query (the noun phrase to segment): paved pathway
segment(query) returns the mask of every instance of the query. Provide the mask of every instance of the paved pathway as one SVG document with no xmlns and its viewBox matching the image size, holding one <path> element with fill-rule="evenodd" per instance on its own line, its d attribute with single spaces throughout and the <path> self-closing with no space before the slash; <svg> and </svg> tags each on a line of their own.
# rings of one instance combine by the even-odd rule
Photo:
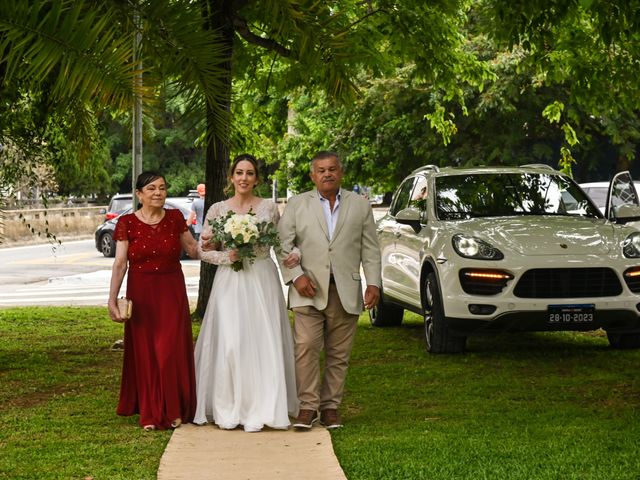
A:
<svg viewBox="0 0 640 480">
<path fill-rule="evenodd" d="M 334 454 L 329 432 L 324 428 L 317 426 L 307 432 L 273 430 L 267 429 L 257 433 L 248 433 L 238 429 L 230 431 L 222 430 L 212 425 L 197 426 L 191 424 L 180 427 L 174 431 L 161 460 L 157 476 L 159 480 L 347 480 Z"/>
</svg>

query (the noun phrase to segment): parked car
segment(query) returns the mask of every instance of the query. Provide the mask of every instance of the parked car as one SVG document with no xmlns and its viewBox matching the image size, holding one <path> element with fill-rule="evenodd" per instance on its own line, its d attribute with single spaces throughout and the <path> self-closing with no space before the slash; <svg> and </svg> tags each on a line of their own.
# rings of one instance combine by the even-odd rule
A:
<svg viewBox="0 0 640 480">
<path fill-rule="evenodd" d="M 524 167 L 444 168 L 426 166 L 413 171 L 400 185 L 394 195 L 388 213 L 378 221 L 377 228 L 382 254 L 382 292 L 380 304 L 369 312 L 373 326 L 400 325 L 405 308 L 423 315 L 426 347 L 430 353 L 452 353 L 465 351 L 467 335 L 480 332 L 586 330 L 605 329 L 611 346 L 617 348 L 640 348 L 640 231 L 626 225 L 618 225 L 606 220 L 598 208 L 573 180 L 548 166 L 533 165 Z M 618 210 L 618 218 L 638 215 L 638 209 L 628 208 Z"/>
<path fill-rule="evenodd" d="M 640 198 L 638 193 L 640 190 L 640 182 L 636 181 L 632 181 L 630 173 L 627 171 L 617 173 L 611 182 L 592 182 L 579 184 L 581 188 L 585 191 L 598 207 L 605 217 L 612 221 L 617 221 L 615 212 L 625 205 L 640 206 Z"/>
<path fill-rule="evenodd" d="M 107 220 L 97 227 L 94 237 L 96 249 L 106 257 L 115 257 L 115 243 L 113 239 L 113 234 L 120 215 L 131 213 L 132 207 L 130 207 L 114 218 Z M 183 215 L 186 221 L 190 213 L 190 207 L 192 200 L 185 197 L 173 197 L 167 199 L 165 203 L 165 208 L 172 209 L 179 209 Z M 193 228 L 191 225 L 190 229 L 193 235 Z"/>
<path fill-rule="evenodd" d="M 376 195 L 372 195 L 369 197 L 369 201 L 371 205 L 379 205 L 383 203 L 384 195 L 382 194 L 374 194 Z"/>
<path fill-rule="evenodd" d="M 121 214 L 126 210 L 132 208 L 132 194 L 128 193 L 129 194 L 115 194 L 111 199 L 108 207 L 106 211 L 104 212 L 105 216 L 105 221 L 107 221 L 115 218 Z"/>
</svg>

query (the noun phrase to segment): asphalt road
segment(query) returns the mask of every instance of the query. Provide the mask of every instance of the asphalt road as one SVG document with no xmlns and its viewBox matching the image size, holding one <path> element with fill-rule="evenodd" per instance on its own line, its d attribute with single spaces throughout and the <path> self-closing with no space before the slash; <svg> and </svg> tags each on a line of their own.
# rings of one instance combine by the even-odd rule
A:
<svg viewBox="0 0 640 480">
<path fill-rule="evenodd" d="M 8 306 L 51 305 L 106 305 L 113 259 L 105 257 L 95 249 L 94 239 L 72 241 L 63 241 L 62 245 L 45 244 L 0 248 L 0 308 Z M 186 280 L 188 296 L 193 303 L 197 300 L 200 264 L 198 260 L 182 260 L 182 266 Z M 374 216 L 377 220 L 386 212 L 386 208 L 374 208 Z"/>
<path fill-rule="evenodd" d="M 0 248 L 0 306 L 53 305 L 105 305 L 108 295 L 110 276 L 113 259 L 105 257 L 95 249 L 94 240 L 82 240 L 78 241 L 66 241 L 59 245 L 44 244 L 19 247 Z M 197 298 L 197 291 L 200 262 L 195 260 L 186 260 L 182 262 L 190 298 Z"/>
<path fill-rule="evenodd" d="M 110 269 L 114 259 L 104 257 L 95 249 L 93 240 L 82 240 L 80 241 L 66 241 L 59 245 L 48 244 L 32 245 L 21 247 L 10 247 L 0 249 L 0 285 L 29 284 L 48 280 L 48 278 L 92 272 L 103 269 Z"/>
</svg>

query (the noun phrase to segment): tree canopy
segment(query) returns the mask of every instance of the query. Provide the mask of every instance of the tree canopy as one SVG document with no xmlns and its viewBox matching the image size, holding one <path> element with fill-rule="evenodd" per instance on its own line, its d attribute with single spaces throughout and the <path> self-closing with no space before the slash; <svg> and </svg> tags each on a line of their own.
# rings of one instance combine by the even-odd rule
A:
<svg viewBox="0 0 640 480">
<path fill-rule="evenodd" d="M 402 0 L 341 0 L 330 2 L 309 0 L 147 0 L 5 0 L 0 11 L 0 135 L 3 187 L 12 183 L 24 159 L 53 168 L 62 192 L 114 188 L 126 182 L 129 154 L 127 117 L 136 94 L 145 102 L 145 167 L 162 169 L 173 178 L 176 192 L 205 179 L 208 204 L 222 199 L 230 155 L 249 150 L 265 160 L 267 172 L 294 190 L 308 186 L 307 161 L 315 150 L 333 148 L 346 155 L 348 171 L 345 183 L 370 185 L 381 190 L 392 189 L 405 172 L 421 164 L 506 164 L 544 162 L 583 174 L 592 168 L 607 176 L 609 169 L 631 167 L 638 153 L 640 85 L 636 72 L 640 59 L 640 0 L 515 0 Z M 142 60 L 143 86 L 135 85 L 134 37 L 139 31 L 143 39 L 138 55 Z M 200 295 L 206 299 L 214 271 L 204 267 Z"/>
</svg>

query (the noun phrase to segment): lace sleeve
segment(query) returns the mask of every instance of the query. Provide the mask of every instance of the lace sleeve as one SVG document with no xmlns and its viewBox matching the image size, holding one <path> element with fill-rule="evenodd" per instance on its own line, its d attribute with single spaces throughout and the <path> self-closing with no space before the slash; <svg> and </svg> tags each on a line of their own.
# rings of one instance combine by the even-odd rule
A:
<svg viewBox="0 0 640 480">
<path fill-rule="evenodd" d="M 230 252 L 229 250 L 221 251 L 217 251 L 213 250 L 209 251 L 203 251 L 202 246 L 201 240 L 198 245 L 198 251 L 200 256 L 200 260 L 204 262 L 213 264 L 218 265 L 231 265 Z"/>
<path fill-rule="evenodd" d="M 201 261 L 217 265 L 229 265 L 232 263 L 230 259 L 230 251 L 224 251 L 210 250 L 206 251 L 202 249 L 202 236 L 209 237 L 213 231 L 208 220 L 224 214 L 224 209 L 225 207 L 223 202 L 218 202 L 211 206 L 208 211 L 203 222 L 201 237 L 198 243 L 198 250 Z"/>
</svg>

